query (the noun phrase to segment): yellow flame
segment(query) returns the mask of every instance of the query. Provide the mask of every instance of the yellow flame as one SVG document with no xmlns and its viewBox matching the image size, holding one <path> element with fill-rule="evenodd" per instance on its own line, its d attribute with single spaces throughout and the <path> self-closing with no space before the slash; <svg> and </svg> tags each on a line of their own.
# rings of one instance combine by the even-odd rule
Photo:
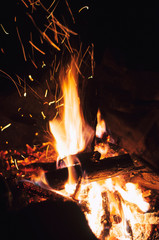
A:
<svg viewBox="0 0 159 240">
<path fill-rule="evenodd" d="M 101 118 L 101 113 L 99 109 L 98 110 L 97 115 L 97 119 L 96 132 L 96 136 L 100 138 L 102 137 L 102 136 L 106 131 L 106 125 L 105 121 Z"/>
<path fill-rule="evenodd" d="M 72 157 L 68 157 L 66 156 L 72 155 L 84 150 L 92 139 L 93 135 L 93 131 L 85 122 L 81 108 L 80 100 L 78 95 L 77 84 L 78 77 L 77 70 L 74 58 L 66 72 L 62 71 L 60 76 L 61 78 L 62 95 L 64 96 L 64 105 L 63 103 L 64 108 L 62 113 L 61 120 L 57 119 L 56 118 L 49 122 L 50 130 L 54 137 L 56 142 L 56 149 L 59 155 L 59 158 L 67 157 L 67 167 L 73 165 L 73 161 Z M 69 168 L 69 180 L 68 178 L 70 184 L 74 184 L 74 177 L 73 168 Z M 68 184 L 66 188 L 68 190 Z"/>
<path fill-rule="evenodd" d="M 141 211 L 145 212 L 148 211 L 149 207 L 149 203 L 145 201 L 143 197 L 142 198 L 142 193 L 140 189 L 137 186 L 137 184 L 130 183 L 126 183 L 126 190 L 122 189 L 120 186 L 116 186 L 116 190 L 118 190 L 118 191 L 124 199 L 125 200 L 135 204 L 139 207 Z"/>
<path fill-rule="evenodd" d="M 65 185 L 65 189 L 67 193 L 71 195 L 75 192 L 76 186 L 76 184 L 74 184 L 66 183 Z"/>
<path fill-rule="evenodd" d="M 102 230 L 102 226 L 101 221 L 100 221 L 103 214 L 102 197 L 101 192 L 102 194 L 101 187 L 98 183 L 94 182 L 91 184 L 91 188 L 88 194 L 88 204 L 90 211 L 91 212 L 87 214 L 87 219 L 89 223 L 89 225 L 92 230 L 96 235 L 98 238 L 100 235 Z"/>
<path fill-rule="evenodd" d="M 131 240 L 133 235 L 133 239 L 143 239 L 142 237 L 143 235 L 145 240 L 148 238 L 151 232 L 151 224 L 148 224 L 148 219 L 151 218 L 150 222 L 156 221 L 153 215 L 151 217 L 144 214 L 150 214 L 145 212 L 149 209 L 149 204 L 144 200 L 142 192 L 138 185 L 131 183 L 124 183 L 124 179 L 117 177 L 114 178 L 110 178 L 103 181 L 95 182 L 86 184 L 81 186 L 81 191 L 78 198 L 79 202 L 84 201 L 87 205 L 89 211 L 85 212 L 86 217 L 88 221 L 89 225 L 97 238 L 101 239 L 103 230 L 103 226 L 102 221 L 107 221 L 107 217 L 105 220 L 106 213 L 104 208 L 103 201 L 105 201 L 102 196 L 104 192 L 106 192 L 108 209 L 106 210 L 109 215 L 111 223 L 109 234 L 107 237 L 108 240 L 121 239 L 126 239 Z M 137 205 L 138 207 L 134 206 Z"/>
<path fill-rule="evenodd" d="M 86 147 L 93 135 L 93 131 L 85 122 L 81 108 L 80 101 L 78 94 L 77 85 L 77 81 L 78 77 L 75 66 L 74 62 L 74 60 L 68 70 L 64 73 L 61 74 L 62 82 L 62 90 L 64 97 L 64 110 L 62 115 L 62 119 L 61 121 L 58 119 L 54 119 L 49 123 L 51 132 L 53 135 L 56 141 L 56 149 L 58 153 L 60 158 L 62 158 L 69 155 L 75 154 L 85 149 Z"/>
</svg>

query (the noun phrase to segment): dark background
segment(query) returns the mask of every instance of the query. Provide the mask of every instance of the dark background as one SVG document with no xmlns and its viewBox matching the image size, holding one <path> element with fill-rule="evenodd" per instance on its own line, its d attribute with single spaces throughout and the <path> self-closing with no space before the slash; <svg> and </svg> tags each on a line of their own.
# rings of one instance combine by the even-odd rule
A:
<svg viewBox="0 0 159 240">
<path fill-rule="evenodd" d="M 75 19 L 74 24 L 65 2 L 61 0 L 55 11 L 55 15 L 57 19 L 78 33 L 77 37 L 71 37 L 71 45 L 77 47 L 82 42 L 84 51 L 90 43 L 94 44 L 96 66 L 94 78 L 86 81 L 84 104 L 86 105 L 84 110 L 91 125 L 94 125 L 97 108 L 101 109 L 104 118 L 114 137 L 118 139 L 121 145 L 128 149 L 129 153 L 135 153 L 139 155 L 156 167 L 158 166 L 159 119 L 158 109 L 159 105 L 159 12 L 157 7 L 150 5 L 139 8 L 139 6 L 125 7 L 121 5 L 109 4 L 99 1 L 68 1 Z M 48 121 L 54 114 L 52 109 L 44 105 L 44 97 L 46 86 L 46 82 L 50 77 L 50 73 L 55 53 L 60 60 L 61 55 L 45 41 L 41 44 L 38 31 L 33 25 L 26 13 L 31 14 L 39 27 L 43 32 L 45 22 L 46 12 L 40 6 L 36 6 L 37 10 L 32 12 L 31 7 L 26 8 L 21 1 L 7 1 L 1 6 L 0 13 L 0 19 L 3 26 L 9 34 L 5 34 L 1 27 L 0 30 L 0 46 L 2 50 L 0 52 L 0 69 L 4 71 L 17 81 L 16 74 L 20 76 L 30 86 L 39 94 L 41 98 L 37 97 L 27 86 L 27 97 L 19 97 L 17 91 L 13 82 L 0 72 L 0 125 L 3 126 L 12 123 L 10 127 L 0 133 L 1 141 L 1 149 L 12 148 L 22 148 L 27 143 L 31 145 L 44 140 L 47 134 L 47 127 Z M 35 68 L 31 62 L 29 55 L 31 56 L 31 48 L 28 42 L 30 39 L 30 32 L 33 32 L 33 42 L 42 50 L 47 53 L 43 55 L 35 51 L 35 58 L 38 69 Z M 27 61 L 25 61 L 22 53 L 22 49 L 17 34 L 16 28 L 17 26 L 26 52 Z M 51 4 L 51 1 L 40 1 L 46 6 Z M 48 98 L 53 97 L 54 93 L 54 83 L 51 92 Z M 79 14 L 79 9 L 86 5 L 90 9 L 83 9 Z M 42 110 L 48 117 L 44 120 L 41 114 Z M 31 82 L 28 77 L 30 73 L 35 81 Z M 42 68 L 42 61 L 45 61 L 46 67 Z M 38 137 L 35 137 L 35 132 L 39 133 Z M 16 15 L 16 23 L 14 20 Z"/>
</svg>

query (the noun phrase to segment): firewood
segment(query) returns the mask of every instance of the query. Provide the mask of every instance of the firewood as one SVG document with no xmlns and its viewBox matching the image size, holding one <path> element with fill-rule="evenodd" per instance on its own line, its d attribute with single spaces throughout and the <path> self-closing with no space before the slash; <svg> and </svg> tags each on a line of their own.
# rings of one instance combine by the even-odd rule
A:
<svg viewBox="0 0 159 240">
<path fill-rule="evenodd" d="M 112 176 L 118 175 L 124 172 L 125 173 L 127 172 L 134 167 L 133 162 L 130 156 L 131 155 L 126 154 L 124 155 L 107 158 L 101 160 L 95 161 L 93 161 L 89 159 L 85 159 L 81 157 L 80 160 L 81 164 L 77 164 L 73 166 L 69 167 L 71 168 L 75 168 L 76 172 L 76 178 L 75 176 L 76 183 L 80 177 L 84 174 L 86 175 L 88 180 L 92 182 L 93 181 L 98 181 L 103 180 L 109 177 L 114 177 Z M 53 170 L 51 170 L 46 173 L 46 177 L 51 187 L 57 189 L 62 189 L 67 181 L 68 177 L 68 169 L 69 168 L 65 167 L 64 168 Z"/>
</svg>

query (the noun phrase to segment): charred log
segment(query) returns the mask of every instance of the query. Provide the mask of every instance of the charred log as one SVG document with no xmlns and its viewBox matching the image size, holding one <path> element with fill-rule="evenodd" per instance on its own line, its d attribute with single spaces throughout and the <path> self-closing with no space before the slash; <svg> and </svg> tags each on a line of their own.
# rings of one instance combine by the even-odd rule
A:
<svg viewBox="0 0 159 240">
<path fill-rule="evenodd" d="M 109 158 L 107 158 L 100 160 L 93 161 L 88 158 L 87 160 L 86 157 L 87 155 L 84 154 L 80 159 L 81 165 L 76 165 L 69 167 L 71 168 L 75 168 L 76 170 L 76 180 L 77 182 L 80 177 L 81 179 L 82 174 L 85 173 L 89 181 L 97 181 L 106 179 L 106 178 L 121 174 L 124 170 L 125 173 L 134 167 L 133 162 L 131 158 L 128 154 L 123 155 Z M 68 178 L 68 169 L 69 168 L 65 167 L 60 169 L 55 170 L 51 170 L 46 173 L 46 177 L 51 187 L 57 189 L 62 189 Z"/>
</svg>

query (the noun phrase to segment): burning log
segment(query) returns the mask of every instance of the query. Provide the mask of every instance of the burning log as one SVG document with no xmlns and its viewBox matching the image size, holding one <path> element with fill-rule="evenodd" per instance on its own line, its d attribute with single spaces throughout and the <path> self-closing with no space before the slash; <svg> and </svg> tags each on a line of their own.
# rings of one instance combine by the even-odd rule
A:
<svg viewBox="0 0 159 240">
<path fill-rule="evenodd" d="M 107 192 L 103 192 L 102 195 L 103 202 L 102 206 L 103 204 L 104 214 L 102 218 L 103 229 L 103 233 L 102 231 L 101 235 L 107 237 L 105 236 L 109 236 L 110 229 L 112 225 L 110 218 L 110 207 L 109 200 L 107 194 Z"/>
<path fill-rule="evenodd" d="M 105 159 L 100 160 L 100 153 L 98 152 L 82 152 L 75 155 L 73 155 L 69 156 L 73 159 L 74 163 L 70 168 L 75 168 L 77 173 L 77 178 L 81 177 L 83 173 L 87 175 L 87 178 L 91 181 L 96 181 L 104 179 L 107 177 L 111 177 L 117 174 L 120 174 L 120 172 L 125 171 L 125 172 L 131 168 L 135 168 L 132 160 L 129 154 L 125 154 L 113 157 L 103 158 Z M 58 189 L 59 186 L 63 187 L 61 183 L 63 183 L 67 180 L 68 176 L 68 170 L 66 162 L 66 158 L 59 160 L 58 163 L 54 162 L 38 162 L 29 164 L 25 166 L 21 165 L 20 167 L 19 165 L 19 170 L 23 172 L 31 172 L 38 169 L 41 169 L 46 172 L 46 175 L 49 182 L 51 182 L 52 187 L 56 187 Z"/>
<path fill-rule="evenodd" d="M 90 155 L 90 153 L 83 153 L 78 155 L 81 165 L 77 164 L 73 166 L 69 167 L 72 169 L 75 168 L 76 170 L 76 182 L 81 177 L 83 173 L 86 174 L 88 180 L 92 182 L 94 181 L 98 181 L 106 179 L 106 178 L 121 174 L 121 173 L 129 171 L 132 168 L 134 168 L 133 162 L 129 154 L 107 158 L 100 160 L 93 160 L 86 157 Z M 51 187 L 57 189 L 63 189 L 66 182 L 68 178 L 68 169 L 69 168 L 65 167 L 60 169 L 52 170 L 51 169 L 46 173 L 46 177 Z"/>
<path fill-rule="evenodd" d="M 111 177 L 117 174 L 118 174 L 119 176 L 120 172 L 126 171 L 125 172 L 131 168 L 134 167 L 133 162 L 129 154 L 125 154 L 123 155 L 112 157 L 106 158 L 98 161 L 92 162 L 87 161 L 82 163 L 82 168 L 87 174 L 89 180 L 93 181 L 97 181 L 105 179 L 108 177 Z"/>
</svg>

